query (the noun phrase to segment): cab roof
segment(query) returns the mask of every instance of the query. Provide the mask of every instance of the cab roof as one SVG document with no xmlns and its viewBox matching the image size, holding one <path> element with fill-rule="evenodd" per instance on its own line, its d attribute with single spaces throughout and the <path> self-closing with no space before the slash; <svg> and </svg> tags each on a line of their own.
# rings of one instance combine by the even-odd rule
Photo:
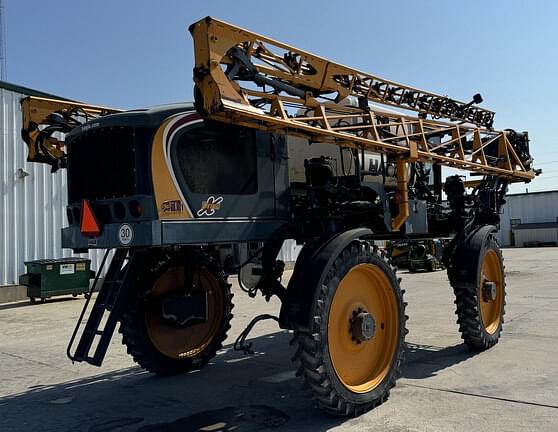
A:
<svg viewBox="0 0 558 432">
<path fill-rule="evenodd" d="M 112 114 L 94 119 L 74 129 L 67 135 L 66 140 L 82 132 L 83 128 L 87 130 L 98 127 L 108 127 L 113 126 L 157 128 L 165 119 L 177 113 L 195 111 L 193 103 L 184 103 L 175 103 L 156 106 L 144 109 L 135 109 Z"/>
</svg>

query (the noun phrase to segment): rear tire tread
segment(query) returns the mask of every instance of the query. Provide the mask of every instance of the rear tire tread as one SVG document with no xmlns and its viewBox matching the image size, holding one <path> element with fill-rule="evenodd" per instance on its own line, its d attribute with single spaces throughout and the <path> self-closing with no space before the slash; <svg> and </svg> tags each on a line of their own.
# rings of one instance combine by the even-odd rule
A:
<svg viewBox="0 0 558 432">
<path fill-rule="evenodd" d="M 206 268 L 216 277 L 223 292 L 224 303 L 223 307 L 224 311 L 220 327 L 213 338 L 202 352 L 192 358 L 176 359 L 168 357 L 159 352 L 151 343 L 145 329 L 144 318 L 141 308 L 141 299 L 131 300 L 127 311 L 122 314 L 119 331 L 122 335 L 122 344 L 126 346 L 127 352 L 140 367 L 159 376 L 170 376 L 200 369 L 210 361 L 222 347 L 228 331 L 231 327 L 230 322 L 233 317 L 232 310 L 234 306 L 232 302 L 233 295 L 230 291 L 230 286 L 225 273 L 208 264 Z M 149 272 L 158 272 L 167 263 L 163 260 Z"/>
</svg>

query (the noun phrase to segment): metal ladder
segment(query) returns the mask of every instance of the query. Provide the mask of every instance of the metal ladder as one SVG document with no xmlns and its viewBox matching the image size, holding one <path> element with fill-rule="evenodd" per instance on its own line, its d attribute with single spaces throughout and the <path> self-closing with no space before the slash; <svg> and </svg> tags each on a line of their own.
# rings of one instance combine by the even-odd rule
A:
<svg viewBox="0 0 558 432">
<path fill-rule="evenodd" d="M 106 275 L 87 320 L 74 353 L 72 355 L 72 349 L 89 306 L 92 295 L 98 283 L 100 274 L 111 250 L 106 251 L 94 282 L 71 337 L 67 349 L 67 356 L 74 362 L 85 362 L 97 366 L 101 365 L 118 321 L 122 307 L 127 300 L 127 295 L 134 275 L 141 264 L 144 253 L 128 249 L 117 249 L 111 262 Z M 92 355 L 89 353 L 97 336 L 99 339 Z M 100 328 L 104 315 L 108 311 L 108 316 L 102 329 Z"/>
</svg>

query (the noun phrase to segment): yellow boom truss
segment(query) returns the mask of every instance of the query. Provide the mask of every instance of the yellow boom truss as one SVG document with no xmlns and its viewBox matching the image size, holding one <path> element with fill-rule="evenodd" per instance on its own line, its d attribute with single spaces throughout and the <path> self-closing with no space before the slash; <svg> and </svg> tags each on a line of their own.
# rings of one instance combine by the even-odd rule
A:
<svg viewBox="0 0 558 432">
<path fill-rule="evenodd" d="M 74 128 L 97 117 L 121 111 L 116 109 L 62 100 L 30 96 L 21 100 L 23 125 L 22 130 L 22 136 L 28 147 L 28 161 L 50 164 L 54 170 L 65 167 L 64 134 L 69 132 Z"/>
<path fill-rule="evenodd" d="M 196 84 L 197 108 L 212 119 L 267 130 L 288 131 L 312 140 L 390 154 L 395 158 L 410 161 L 434 162 L 482 174 L 503 177 L 511 181 L 529 181 L 535 177 L 528 150 L 528 139 L 525 133 L 519 141 L 514 131 L 497 131 L 492 129 L 494 113 L 474 105 L 400 84 L 352 69 L 290 46 L 209 17 L 191 25 L 190 30 L 194 41 L 195 53 L 194 80 Z M 418 112 L 418 115 L 409 115 L 369 105 L 369 102 Z M 352 95 L 358 102 L 358 106 L 342 106 L 341 101 Z M 482 99 L 477 94 L 474 99 L 477 103 Z"/>
</svg>

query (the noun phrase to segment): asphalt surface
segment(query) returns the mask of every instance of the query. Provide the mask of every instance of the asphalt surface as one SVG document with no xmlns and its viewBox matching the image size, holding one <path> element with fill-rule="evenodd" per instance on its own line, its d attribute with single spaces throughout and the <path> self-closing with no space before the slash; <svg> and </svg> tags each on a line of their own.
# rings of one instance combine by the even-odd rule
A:
<svg viewBox="0 0 558 432">
<path fill-rule="evenodd" d="M 402 377 L 387 402 L 370 412 L 353 419 L 332 417 L 319 410 L 294 373 L 294 366 L 290 360 L 294 348 L 288 345 L 291 335 L 278 329 L 273 321 L 258 323 L 250 339 L 257 354 L 247 355 L 231 350 L 234 340 L 253 316 L 262 313 L 277 313 L 279 303 L 253 299 L 237 291 L 234 324 L 225 347 L 207 367 L 200 371 L 173 378 L 156 378 L 138 368 L 127 355 L 118 334 L 114 338 L 102 368 L 72 363 L 65 357 L 66 344 L 83 304 L 83 299 L 62 298 L 36 305 L 23 302 L 0 306 L 0 431 L 257 431 L 261 430 L 298 431 L 352 430 L 359 431 L 557 431 L 558 425 L 558 249 L 505 249 L 508 288 L 506 322 L 500 344 L 482 354 L 471 351 L 462 344 L 455 320 L 452 294 L 445 272 L 418 274 L 401 273 L 410 315 L 407 354 Z"/>
</svg>

